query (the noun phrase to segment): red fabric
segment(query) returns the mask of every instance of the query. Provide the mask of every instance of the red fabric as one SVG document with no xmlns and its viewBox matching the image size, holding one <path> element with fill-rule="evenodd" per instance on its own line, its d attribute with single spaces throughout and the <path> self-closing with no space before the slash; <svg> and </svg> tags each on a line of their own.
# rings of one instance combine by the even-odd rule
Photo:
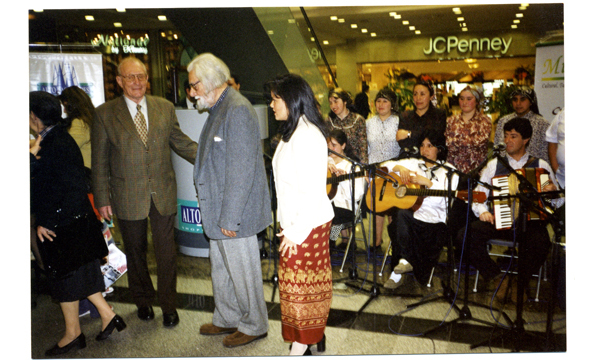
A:
<svg viewBox="0 0 600 364">
<path fill-rule="evenodd" d="M 308 237 L 302 244 L 298 245 L 298 253 L 290 258 L 280 256 L 278 272 L 281 308 L 282 335 L 285 341 L 296 342 L 309 345 L 319 342 L 323 337 L 332 299 L 332 277 L 329 246 L 329 237 L 331 221 L 312 230 Z"/>
</svg>

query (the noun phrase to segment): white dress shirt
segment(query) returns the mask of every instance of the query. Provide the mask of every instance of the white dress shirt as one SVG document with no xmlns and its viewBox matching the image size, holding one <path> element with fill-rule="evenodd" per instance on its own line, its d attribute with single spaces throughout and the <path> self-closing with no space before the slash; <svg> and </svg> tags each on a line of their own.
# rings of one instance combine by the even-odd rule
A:
<svg viewBox="0 0 600 364">
<path fill-rule="evenodd" d="M 349 179 L 338 183 L 337 192 L 331 202 L 337 207 L 352 210 L 351 180 Z M 364 194 L 366 186 L 366 182 L 365 178 L 356 176 L 355 179 L 354 197 L 355 203 L 355 211 L 357 211 L 359 207 L 359 202 Z M 335 165 L 337 169 L 342 170 L 349 174 L 352 164 L 348 161 L 343 159 L 337 164 L 331 160 Z"/>
<path fill-rule="evenodd" d="M 123 96 L 126 102 L 126 104 L 131 115 L 132 120 L 134 120 L 137 113 L 137 104 L 133 101 L 128 98 L 128 97 Z M 142 106 L 140 111 L 141 111 L 144 116 L 146 123 L 147 129 L 149 132 L 149 125 L 148 110 L 147 106 L 146 97 L 143 97 L 139 104 Z"/>
<path fill-rule="evenodd" d="M 423 176 L 432 181 L 432 186 L 428 189 L 437 190 L 448 190 L 447 170 L 442 167 L 435 166 L 431 168 L 424 167 L 428 170 L 426 171 L 420 166 L 425 164 L 423 160 L 414 158 L 395 160 L 385 162 L 380 166 L 387 167 L 390 172 L 396 165 L 400 165 L 419 175 Z M 423 199 L 423 203 L 418 210 L 414 212 L 413 217 L 418 220 L 429 223 L 446 223 L 447 209 L 447 197 L 442 197 L 428 196 Z M 455 191 L 458 185 L 459 177 L 455 174 L 452 179 L 451 189 Z M 447 167 L 454 168 L 450 163 L 444 163 Z M 398 174 L 397 172 L 391 172 Z"/>
<path fill-rule="evenodd" d="M 273 167 L 278 206 L 277 215 L 283 234 L 296 245 L 304 242 L 313 228 L 320 226 L 332 220 L 334 216 L 333 208 L 327 195 L 326 186 L 328 159 L 328 152 L 326 140 L 320 130 L 303 116 L 299 121 L 296 129 L 288 142 L 280 141 L 273 158 Z"/>
</svg>

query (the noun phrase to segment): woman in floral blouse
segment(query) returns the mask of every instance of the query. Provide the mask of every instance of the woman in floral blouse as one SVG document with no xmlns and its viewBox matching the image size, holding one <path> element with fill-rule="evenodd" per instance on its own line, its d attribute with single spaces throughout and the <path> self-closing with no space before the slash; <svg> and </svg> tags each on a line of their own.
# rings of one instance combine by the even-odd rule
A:
<svg viewBox="0 0 600 364">
<path fill-rule="evenodd" d="M 486 159 L 488 144 L 492 128 L 492 124 L 489 118 L 482 113 L 481 108 L 483 100 L 483 92 L 479 87 L 467 86 L 459 94 L 459 103 L 461 110 L 461 114 L 451 116 L 447 120 L 447 126 L 445 134 L 448 151 L 447 161 L 456 167 L 460 172 L 468 173 L 476 168 Z M 452 237 L 458 241 L 463 237 L 457 236 L 459 230 L 467 224 L 467 214 L 471 215 L 470 221 L 476 218 L 463 200 L 455 200 L 448 217 L 448 228 Z M 467 181 L 462 177 L 459 181 L 458 190 L 464 190 L 468 188 Z"/>
<path fill-rule="evenodd" d="M 340 89 L 330 90 L 329 97 L 329 104 L 332 112 L 329 114 L 328 125 L 331 130 L 337 129 L 344 131 L 348 138 L 348 142 L 362 163 L 368 164 L 366 123 L 365 119 L 357 113 L 350 110 L 352 103 L 352 99 L 349 93 Z"/>
<path fill-rule="evenodd" d="M 490 119 L 482 113 L 480 106 L 483 99 L 483 92 L 478 88 L 467 85 L 459 94 L 459 103 L 461 110 L 461 114 L 451 116 L 447 120 L 447 125 L 445 134 L 448 151 L 448 163 L 453 164 L 460 172 L 467 173 L 474 169 L 485 160 L 492 127 Z"/>
</svg>

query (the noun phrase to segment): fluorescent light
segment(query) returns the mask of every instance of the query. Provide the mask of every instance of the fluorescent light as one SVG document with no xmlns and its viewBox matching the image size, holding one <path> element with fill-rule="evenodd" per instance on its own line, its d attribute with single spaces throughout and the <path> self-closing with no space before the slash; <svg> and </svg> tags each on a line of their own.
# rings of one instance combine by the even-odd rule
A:
<svg viewBox="0 0 600 364">
<path fill-rule="evenodd" d="M 416 30 L 415 33 L 415 34 L 419 35 L 417 34 L 421 34 L 421 31 L 420 30 Z"/>
<path fill-rule="evenodd" d="M 93 21 L 95 20 L 93 16 L 91 15 L 86 15 L 85 18 L 87 21 Z"/>
<path fill-rule="evenodd" d="M 512 30 L 513 29 L 517 29 L 517 25 L 516 24 L 512 24 L 514 25 L 511 25 Z"/>
<path fill-rule="evenodd" d="M 392 17 L 394 17 L 398 14 L 395 12 L 391 12 L 388 14 Z"/>
<path fill-rule="evenodd" d="M 401 15 L 399 14 L 397 15 L 396 16 L 395 14 L 394 19 L 401 19 Z"/>
<path fill-rule="evenodd" d="M 376 33 L 374 32 L 373 31 L 370 35 L 372 36 L 370 37 L 376 37 Z"/>
<path fill-rule="evenodd" d="M 362 28 L 361 31 L 362 33 L 366 33 L 369 31 L 365 28 Z"/>
<path fill-rule="evenodd" d="M 516 16 L 518 18 L 522 18 L 523 16 L 523 14 L 521 13 L 517 13 Z"/>
<path fill-rule="evenodd" d="M 464 27 L 465 28 L 462 28 L 463 33 L 464 32 L 468 31 L 468 28 Z"/>
<path fill-rule="evenodd" d="M 465 20 L 464 17 L 459 17 L 458 16 L 457 21 L 462 22 Z"/>
<path fill-rule="evenodd" d="M 324 40 L 323 43 L 324 45 L 328 45 L 329 44 L 328 40 Z"/>
<path fill-rule="evenodd" d="M 34 12 L 39 12 L 37 13 L 42 12 L 45 10 L 41 9 L 33 9 Z"/>
<path fill-rule="evenodd" d="M 351 24 L 351 28 L 356 29 L 357 28 L 357 24 Z"/>
<path fill-rule="evenodd" d="M 338 19 L 337 16 L 330 16 L 330 20 L 335 21 L 339 20 Z"/>
<path fill-rule="evenodd" d="M 409 26 L 409 30 L 413 31 L 414 30 L 417 28 L 414 26 Z"/>
<path fill-rule="evenodd" d="M 118 22 L 115 22 L 114 24 L 114 28 L 115 27 L 119 28 L 122 27 L 122 23 Z"/>
<path fill-rule="evenodd" d="M 158 18 L 159 21 L 166 21 L 167 19 L 168 18 L 164 15 L 159 15 Z"/>
<path fill-rule="evenodd" d="M 408 25 L 409 23 L 409 21 L 405 20 L 403 21 L 402 22 L 403 25 Z"/>
<path fill-rule="evenodd" d="M 123 9 L 114 9 L 118 12 L 126 12 L 126 9 L 122 8 Z"/>
<path fill-rule="evenodd" d="M 513 21 L 514 24 L 519 24 L 520 22 L 520 20 L 516 19 L 514 20 Z"/>
<path fill-rule="evenodd" d="M 345 19 L 341 18 L 337 20 L 339 21 L 337 22 L 341 23 L 345 23 Z"/>
</svg>

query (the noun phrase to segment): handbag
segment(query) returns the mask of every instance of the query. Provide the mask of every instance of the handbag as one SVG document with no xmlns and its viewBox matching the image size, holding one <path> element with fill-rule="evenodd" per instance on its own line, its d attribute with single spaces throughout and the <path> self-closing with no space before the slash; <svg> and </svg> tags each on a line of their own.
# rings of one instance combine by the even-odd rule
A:
<svg viewBox="0 0 600 364">
<path fill-rule="evenodd" d="M 38 239 L 38 243 L 47 274 L 54 279 L 64 278 L 71 274 L 82 266 L 96 259 L 102 259 L 108 255 L 108 249 L 102 231 L 102 224 L 93 213 L 89 213 L 79 215 L 73 218 L 72 222 L 66 225 L 57 227 L 53 229 L 56 235 L 52 241 L 46 239 L 42 242 Z"/>
</svg>

